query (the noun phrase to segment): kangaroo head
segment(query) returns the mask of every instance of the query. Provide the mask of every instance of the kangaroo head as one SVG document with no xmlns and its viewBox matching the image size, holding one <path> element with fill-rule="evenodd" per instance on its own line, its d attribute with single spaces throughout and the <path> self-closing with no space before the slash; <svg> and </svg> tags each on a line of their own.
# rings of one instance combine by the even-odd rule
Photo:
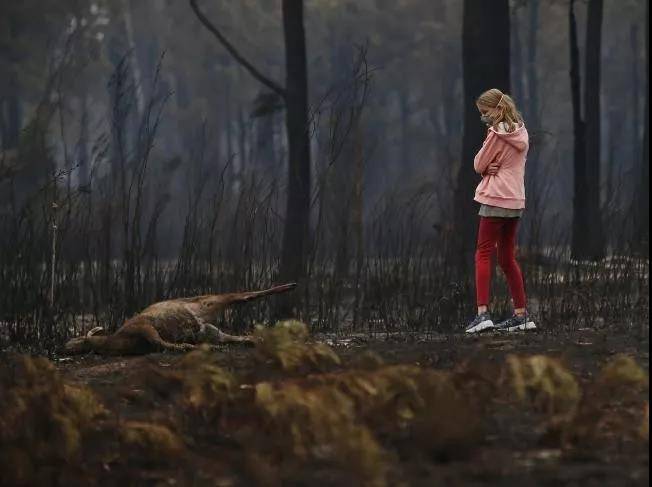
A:
<svg viewBox="0 0 652 487">
<path fill-rule="evenodd" d="M 64 346 L 64 352 L 67 354 L 81 354 L 90 352 L 94 349 L 90 340 L 86 337 L 79 337 L 69 340 Z"/>
<path fill-rule="evenodd" d="M 74 338 L 68 341 L 64 346 L 64 353 L 69 354 L 82 354 L 97 350 L 103 343 L 106 337 L 93 336 L 104 329 L 100 327 L 96 327 L 88 332 L 86 336 Z"/>
</svg>

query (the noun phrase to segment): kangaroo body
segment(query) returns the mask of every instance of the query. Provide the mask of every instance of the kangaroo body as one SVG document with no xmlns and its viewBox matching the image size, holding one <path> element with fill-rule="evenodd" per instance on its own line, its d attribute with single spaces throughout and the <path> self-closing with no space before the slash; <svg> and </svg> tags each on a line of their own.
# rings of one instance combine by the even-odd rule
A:
<svg viewBox="0 0 652 487">
<path fill-rule="evenodd" d="M 95 328 L 84 337 L 75 338 L 66 343 L 64 352 L 70 354 L 91 352 L 122 355 L 131 354 L 144 354 L 163 350 L 178 351 L 186 351 L 194 349 L 200 344 L 245 343 L 253 341 L 250 337 L 228 335 L 221 331 L 215 324 L 220 315 L 230 306 L 251 301 L 262 297 L 285 292 L 295 288 L 296 284 L 287 284 L 273 287 L 266 290 L 191 297 L 164 301 L 153 304 L 125 322 L 113 335 L 103 336 L 95 334 L 103 329 Z"/>
</svg>

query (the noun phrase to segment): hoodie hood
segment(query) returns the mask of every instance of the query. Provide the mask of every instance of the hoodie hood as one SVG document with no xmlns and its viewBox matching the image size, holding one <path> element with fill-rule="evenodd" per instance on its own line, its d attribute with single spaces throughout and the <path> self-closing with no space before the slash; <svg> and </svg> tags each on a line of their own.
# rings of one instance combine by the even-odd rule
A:
<svg viewBox="0 0 652 487">
<path fill-rule="evenodd" d="M 513 147 L 520 152 L 526 151 L 529 147 L 529 136 L 526 128 L 524 124 L 521 124 L 517 129 L 510 133 L 505 131 L 502 126 L 497 129 L 491 127 L 490 130 L 496 134 L 502 140 Z"/>
</svg>

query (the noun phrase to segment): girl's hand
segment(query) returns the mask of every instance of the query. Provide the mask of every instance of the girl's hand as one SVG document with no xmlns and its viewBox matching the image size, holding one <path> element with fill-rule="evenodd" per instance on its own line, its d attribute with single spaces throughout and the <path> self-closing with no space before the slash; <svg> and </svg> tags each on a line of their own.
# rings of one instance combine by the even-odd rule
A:
<svg viewBox="0 0 652 487">
<path fill-rule="evenodd" d="M 487 167 L 485 174 L 491 176 L 495 176 L 499 171 L 500 166 L 498 163 L 494 162 Z"/>
</svg>

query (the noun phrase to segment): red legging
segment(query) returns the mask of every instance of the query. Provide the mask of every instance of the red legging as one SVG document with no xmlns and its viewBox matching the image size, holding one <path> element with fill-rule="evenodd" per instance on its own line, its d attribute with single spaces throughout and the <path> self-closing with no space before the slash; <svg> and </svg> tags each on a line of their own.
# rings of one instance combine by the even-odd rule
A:
<svg viewBox="0 0 652 487">
<path fill-rule="evenodd" d="M 516 236 L 519 218 L 493 218 L 481 217 L 480 221 L 476 254 L 475 258 L 476 266 L 476 282 L 477 306 L 489 306 L 489 291 L 491 279 L 491 258 L 496 246 L 498 251 L 498 262 L 506 277 L 515 309 L 526 308 L 526 298 L 522 274 L 515 257 L 515 248 Z"/>
</svg>

